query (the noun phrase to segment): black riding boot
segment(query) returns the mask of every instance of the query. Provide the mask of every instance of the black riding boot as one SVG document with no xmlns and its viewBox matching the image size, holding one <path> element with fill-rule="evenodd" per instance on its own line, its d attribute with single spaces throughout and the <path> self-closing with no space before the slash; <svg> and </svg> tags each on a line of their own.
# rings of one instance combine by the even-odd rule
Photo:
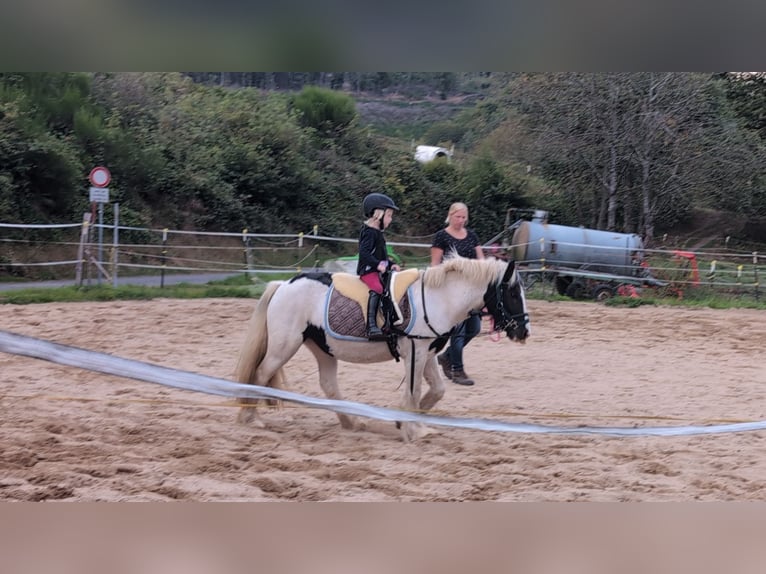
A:
<svg viewBox="0 0 766 574">
<path fill-rule="evenodd" d="M 366 333 L 369 340 L 380 340 L 385 338 L 384 334 L 377 324 L 376 321 L 377 312 L 381 296 L 376 291 L 370 291 L 369 295 L 367 313 L 367 320 Z"/>
</svg>

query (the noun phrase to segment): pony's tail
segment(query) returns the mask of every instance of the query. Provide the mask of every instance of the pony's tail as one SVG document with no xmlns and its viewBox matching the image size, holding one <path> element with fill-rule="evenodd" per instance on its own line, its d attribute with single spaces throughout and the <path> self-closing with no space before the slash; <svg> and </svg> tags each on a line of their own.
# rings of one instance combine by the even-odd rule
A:
<svg viewBox="0 0 766 574">
<path fill-rule="evenodd" d="M 271 300 L 276 291 L 285 282 L 281 281 L 273 281 L 268 283 L 266 288 L 259 301 L 249 323 L 247 335 L 241 350 L 236 370 L 236 378 L 238 382 L 246 384 L 255 384 L 278 389 L 283 388 L 285 380 L 284 370 L 280 368 L 268 381 L 256 381 L 256 375 L 257 369 L 265 357 L 268 347 L 267 311 Z M 258 399 L 238 398 L 240 404 L 254 404 Z M 276 404 L 276 400 L 268 400 L 268 404 Z"/>
</svg>

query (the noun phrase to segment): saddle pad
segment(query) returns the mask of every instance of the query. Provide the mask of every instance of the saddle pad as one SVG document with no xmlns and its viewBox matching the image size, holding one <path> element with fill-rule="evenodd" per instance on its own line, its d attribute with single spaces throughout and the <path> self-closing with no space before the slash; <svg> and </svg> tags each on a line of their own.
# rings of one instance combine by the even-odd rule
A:
<svg viewBox="0 0 766 574">
<path fill-rule="evenodd" d="M 340 292 L 333 283 L 328 291 L 325 308 L 325 330 L 331 336 L 338 339 L 353 340 L 368 340 L 366 334 L 366 301 L 364 310 L 358 301 L 348 297 Z M 399 309 L 403 318 L 403 323 L 398 327 L 407 334 L 412 329 L 415 318 L 412 313 L 410 303 L 411 293 L 409 288 L 404 296 L 398 301 Z M 381 325 L 382 314 L 378 313 L 378 324 Z"/>
</svg>

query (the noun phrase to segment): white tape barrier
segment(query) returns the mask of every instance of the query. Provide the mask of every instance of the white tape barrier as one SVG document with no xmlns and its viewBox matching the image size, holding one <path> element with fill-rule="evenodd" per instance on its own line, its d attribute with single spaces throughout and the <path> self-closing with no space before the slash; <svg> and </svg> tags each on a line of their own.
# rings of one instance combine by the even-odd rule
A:
<svg viewBox="0 0 766 574">
<path fill-rule="evenodd" d="M 26 356 L 112 375 L 165 385 L 171 387 L 231 397 L 256 398 L 274 398 L 299 404 L 311 408 L 320 408 L 351 415 L 389 421 L 418 422 L 433 425 L 480 430 L 521 433 L 624 436 L 673 436 L 740 432 L 766 429 L 766 421 L 761 421 L 705 426 L 653 427 L 638 428 L 612 427 L 572 427 L 550 426 L 521 423 L 509 423 L 487 419 L 446 417 L 420 414 L 348 401 L 314 398 L 287 391 L 232 382 L 226 380 L 118 357 L 107 354 L 54 343 L 5 331 L 0 331 L 0 352 Z"/>
</svg>

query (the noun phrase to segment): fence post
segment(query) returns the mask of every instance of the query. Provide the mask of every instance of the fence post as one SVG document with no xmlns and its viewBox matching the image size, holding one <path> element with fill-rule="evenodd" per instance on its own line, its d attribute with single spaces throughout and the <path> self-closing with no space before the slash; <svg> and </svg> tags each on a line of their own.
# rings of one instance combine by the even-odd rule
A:
<svg viewBox="0 0 766 574">
<path fill-rule="evenodd" d="M 318 241 L 315 245 L 316 252 L 315 255 L 314 268 L 317 269 L 319 268 L 319 251 L 318 247 L 319 245 Z M 313 230 L 313 234 L 316 238 L 318 235 L 318 225 L 314 223 Z"/>
<path fill-rule="evenodd" d="M 759 299 L 759 288 L 758 265 L 758 252 L 754 250 L 753 254 L 754 276 L 754 288 L 755 290 L 754 295 L 757 302 Z"/>
<path fill-rule="evenodd" d="M 740 264 L 737 267 L 737 272 L 736 276 L 737 278 L 738 292 L 742 287 L 742 274 L 744 265 Z"/>
<path fill-rule="evenodd" d="M 167 260 L 167 247 L 166 249 L 167 240 L 168 228 L 163 229 L 162 242 L 162 247 L 163 245 L 162 254 L 161 279 L 160 286 L 162 288 L 164 288 L 164 282 L 165 272 Z"/>
<path fill-rule="evenodd" d="M 545 274 L 546 267 L 545 264 L 545 238 L 541 237 L 539 240 L 540 248 L 540 280 L 542 281 Z M 552 278 L 550 296 L 553 296 L 556 292 L 556 279 L 557 275 L 554 271 Z"/>
<path fill-rule="evenodd" d="M 98 248 L 97 267 L 100 272 L 103 268 L 103 222 L 104 206 L 103 202 L 98 202 Z M 99 287 L 101 284 L 101 274 L 97 274 L 97 280 Z"/>
<path fill-rule="evenodd" d="M 84 213 L 80 239 L 78 247 L 77 255 L 76 272 L 75 283 L 77 287 L 82 286 L 82 276 L 84 257 L 85 244 L 89 234 L 89 230 L 88 230 L 91 218 L 91 213 Z"/>
<path fill-rule="evenodd" d="M 299 232 L 298 237 L 298 261 L 300 262 L 302 259 L 302 251 L 304 234 L 303 232 Z M 296 272 L 301 274 L 302 270 L 302 269 L 300 265 L 296 267 Z"/>
<path fill-rule="evenodd" d="M 114 223 L 113 236 L 112 270 L 112 284 L 115 289 L 118 283 L 118 249 L 119 241 L 118 237 L 119 231 L 119 203 L 113 203 L 113 210 Z"/>
<path fill-rule="evenodd" d="M 244 246 L 244 254 L 246 271 L 245 275 L 249 277 L 249 272 L 252 271 L 253 266 L 252 261 L 252 252 L 250 248 L 250 238 L 248 235 L 248 230 L 246 227 L 242 232 L 242 238 Z"/>
</svg>

